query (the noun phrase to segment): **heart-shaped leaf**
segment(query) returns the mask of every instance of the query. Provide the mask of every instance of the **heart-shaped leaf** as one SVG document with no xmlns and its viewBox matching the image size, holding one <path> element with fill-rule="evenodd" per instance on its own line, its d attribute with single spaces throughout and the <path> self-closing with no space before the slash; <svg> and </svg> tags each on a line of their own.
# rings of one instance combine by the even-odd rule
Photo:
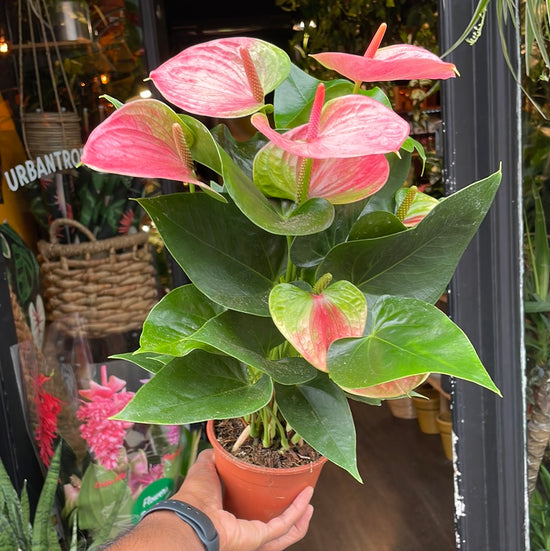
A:
<svg viewBox="0 0 550 551">
<path fill-rule="evenodd" d="M 340 466 L 361 482 L 361 478 L 357 470 L 356 455 L 356 437 L 354 423 L 345 394 L 322 373 L 317 378 L 304 384 L 289 386 L 275 385 L 277 402 L 286 420 L 299 435 L 315 449 L 332 462 Z"/>
<path fill-rule="evenodd" d="M 252 223 L 233 205 L 218 202 L 201 193 L 180 193 L 139 200 L 154 222 L 162 235 L 167 248 L 196 287 L 209 298 L 223 307 L 258 315 L 269 316 L 267 303 L 270 290 L 279 277 L 286 256 L 286 239 L 266 232 Z"/>
<path fill-rule="evenodd" d="M 315 377 L 317 372 L 311 365 L 302 358 L 284 355 L 280 360 L 274 350 L 283 345 L 284 340 L 270 318 L 261 318 L 232 311 L 228 311 L 212 319 L 193 335 L 193 340 L 204 343 L 234 357 L 244 363 L 267 374 L 276 381 L 282 384 L 296 384 L 308 381 Z"/>
<path fill-rule="evenodd" d="M 318 369 L 326 371 L 326 353 L 330 344 L 336 339 L 363 335 L 368 310 L 365 297 L 357 288 L 347 281 L 337 281 L 319 293 L 309 292 L 291 284 L 283 283 L 274 287 L 270 295 L 269 304 L 272 319 L 279 330 L 294 347 L 313 365 Z"/>
<path fill-rule="evenodd" d="M 353 339 L 343 339 L 333 343 L 328 351 L 327 362 L 330 375 L 334 382 L 346 388 L 363 388 L 388 382 L 405 377 L 430 373 L 440 373 L 474 382 L 499 394 L 498 390 L 484 368 L 472 345 L 464 333 L 439 308 L 416 299 L 403 297 L 381 297 L 371 309 L 372 320 L 370 333 L 364 337 Z"/>
<path fill-rule="evenodd" d="M 145 320 L 140 338 L 140 347 L 138 352 L 153 352 L 175 356 L 183 356 L 198 346 L 189 340 L 191 336 L 210 319 L 222 312 L 223 308 L 198 291 L 194 285 L 186 285 L 173 290 L 163 297 L 153 308 Z"/>
<path fill-rule="evenodd" d="M 471 185 L 444 199 L 415 228 L 379 238 L 351 241 L 338 245 L 331 250 L 318 268 L 318 274 L 331 273 L 335 279 L 345 279 L 352 282 L 367 295 L 378 296 L 386 294 L 418 298 L 434 304 L 444 291 L 454 272 L 457 264 L 468 244 L 476 232 L 491 204 L 500 182 L 501 175 L 500 171 L 487 178 Z"/>
<path fill-rule="evenodd" d="M 175 359 L 168 364 L 140 389 L 129 403 L 116 417 L 117 419 L 149 424 L 185 424 L 206 421 L 210 419 L 220 419 L 238 417 L 257 411 L 270 401 L 273 391 L 271 379 L 265 375 L 252 383 L 247 369 L 233 358 L 209 354 L 199 349 L 184 357 Z"/>
</svg>

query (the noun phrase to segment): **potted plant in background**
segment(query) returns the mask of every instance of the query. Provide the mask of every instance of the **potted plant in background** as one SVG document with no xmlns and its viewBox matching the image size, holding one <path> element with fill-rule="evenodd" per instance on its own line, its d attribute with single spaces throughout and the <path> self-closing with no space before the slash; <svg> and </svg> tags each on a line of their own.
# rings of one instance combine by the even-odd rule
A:
<svg viewBox="0 0 550 551">
<path fill-rule="evenodd" d="M 116 418 L 146 423 L 183 424 L 207 421 L 217 436 L 237 424 L 239 431 L 229 446 L 237 457 L 245 444 L 268 463 L 305 460 L 308 465 L 321 455 L 361 480 L 356 464 L 354 424 L 348 402 L 349 398 L 372 404 L 410 394 L 433 372 L 464 378 L 499 393 L 464 333 L 434 304 L 442 295 L 462 254 L 491 205 L 501 177 L 498 172 L 440 201 L 404 186 L 413 150 L 423 151 L 409 136 L 409 124 L 392 111 L 389 101 L 378 88 L 367 90 L 364 83 L 417 78 L 444 79 L 455 75 L 455 67 L 423 49 L 408 45 L 379 48 L 386 27 L 382 25 L 363 56 L 327 52 L 312 57 L 347 78 L 322 82 L 294 66 L 284 51 L 264 41 L 244 37 L 221 39 L 190 47 L 151 73 L 151 79 L 166 99 L 187 113 L 214 119 L 244 119 L 259 131 L 247 141 L 236 141 L 223 123 L 211 129 L 190 114 L 178 114 L 163 101 L 137 100 L 124 105 L 111 98 L 117 109 L 90 136 L 84 148 L 82 162 L 95 170 L 145 177 L 167 178 L 188 184 L 180 193 L 139 200 L 157 227 L 167 247 L 191 281 L 171 291 L 153 308 L 144 324 L 138 351 L 126 357 L 154 374 Z M 267 518 L 278 513 L 304 486 L 293 481 L 291 496 L 277 495 L 279 509 L 265 513 L 238 508 L 231 482 L 224 480 L 226 502 L 238 516 Z M 258 499 L 258 488 L 245 495 L 245 500 Z M 215 459 L 223 479 L 221 458 Z"/>
</svg>

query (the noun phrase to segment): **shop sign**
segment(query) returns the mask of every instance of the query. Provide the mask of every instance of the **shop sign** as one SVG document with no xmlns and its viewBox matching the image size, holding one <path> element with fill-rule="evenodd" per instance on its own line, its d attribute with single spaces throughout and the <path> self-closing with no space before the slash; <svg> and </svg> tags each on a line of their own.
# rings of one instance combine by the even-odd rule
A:
<svg viewBox="0 0 550 551">
<path fill-rule="evenodd" d="M 55 173 L 61 171 L 76 168 L 80 163 L 82 153 L 82 149 L 75 148 L 70 150 L 60 150 L 37 157 L 33 160 L 28 160 L 4 172 L 4 176 L 9 189 L 14 192 L 38 179 Z"/>
</svg>

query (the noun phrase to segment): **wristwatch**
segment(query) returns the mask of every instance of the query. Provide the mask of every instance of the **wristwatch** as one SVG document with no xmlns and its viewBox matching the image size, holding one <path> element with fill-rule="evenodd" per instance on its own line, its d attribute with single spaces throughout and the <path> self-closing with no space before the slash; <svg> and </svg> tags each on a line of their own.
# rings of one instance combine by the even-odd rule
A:
<svg viewBox="0 0 550 551">
<path fill-rule="evenodd" d="M 140 520 L 152 512 L 160 510 L 166 510 L 174 512 L 180 519 L 184 521 L 192 527 L 205 547 L 206 551 L 219 551 L 219 536 L 212 522 L 208 516 L 198 509 L 184 502 L 178 500 L 171 499 L 158 502 L 150 508 L 142 513 Z"/>
</svg>

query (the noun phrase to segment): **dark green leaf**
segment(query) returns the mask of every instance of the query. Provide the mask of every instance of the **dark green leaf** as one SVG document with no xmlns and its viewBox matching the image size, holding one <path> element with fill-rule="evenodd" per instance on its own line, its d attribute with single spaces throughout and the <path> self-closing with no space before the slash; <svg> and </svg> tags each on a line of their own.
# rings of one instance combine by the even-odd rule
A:
<svg viewBox="0 0 550 551">
<path fill-rule="evenodd" d="M 308 268 L 316 266 L 321 262 L 333 246 L 346 240 L 352 227 L 360 215 L 367 201 L 365 200 L 343 205 L 338 205 L 334 207 L 335 215 L 334 220 L 330 227 L 326 230 L 312 235 L 296 237 L 293 242 L 291 250 L 291 258 L 293 263 L 299 267 Z"/>
<path fill-rule="evenodd" d="M 342 391 L 323 374 L 319 374 L 317 378 L 304 384 L 290 386 L 276 385 L 276 400 L 286 420 L 298 434 L 315 449 L 332 462 L 340 466 L 361 482 L 356 463 L 356 439 L 354 423 L 346 396 Z"/>
<path fill-rule="evenodd" d="M 274 282 L 278 279 L 285 261 L 286 247 L 286 238 L 267 233 L 250 222 L 234 205 L 220 203 L 201 193 L 181 193 L 139 200 L 156 224 L 167 248 L 196 287 L 214 302 L 225 307 L 258 315 L 268 316 L 268 296 Z"/>
<path fill-rule="evenodd" d="M 372 308 L 372 325 L 370 333 L 364 337 L 355 339 L 341 339 L 331 344 L 327 357 L 327 364 L 332 379 L 338 384 L 346 388 L 364 388 L 408 376 L 430 373 L 440 373 L 474 382 L 499 394 L 498 390 L 487 373 L 468 338 L 443 312 L 434 306 L 415 299 L 400 297 L 381 297 Z"/>
<path fill-rule="evenodd" d="M 352 241 L 338 245 L 331 250 L 318 269 L 318 274 L 331 273 L 335 280 L 344 279 L 352 282 L 371 298 L 387 294 L 412 297 L 435 303 L 444 291 L 454 272 L 460 258 L 487 213 L 499 185 L 501 176 L 500 171 L 485 179 L 471 185 L 443 200 L 413 229 L 378 238 Z"/>
<path fill-rule="evenodd" d="M 238 417 L 258 410 L 270 401 L 273 389 L 271 379 L 264 374 L 256 381 L 250 381 L 248 369 L 233 358 L 210 354 L 197 350 L 184 357 L 175 359 L 168 364 L 138 391 L 132 400 L 115 418 L 142 423 L 165 424 L 185 424 L 209 420 Z"/>
<path fill-rule="evenodd" d="M 140 339 L 140 348 L 137 352 L 154 352 L 174 356 L 182 356 L 196 348 L 196 344 L 190 343 L 190 337 L 205 323 L 224 309 L 198 291 L 196 287 L 190 284 L 175 289 L 163 297 L 160 302 L 155 305 L 144 322 L 143 329 Z"/>
<path fill-rule="evenodd" d="M 269 359 L 274 349 L 284 343 L 284 338 L 275 326 L 270 318 L 261 318 L 232 311 L 228 311 L 212 319 L 193 335 L 194 340 L 210 345 L 250 366 L 267 374 L 276 381 L 283 384 L 295 384 L 308 381 L 316 376 L 317 370 L 301 357 L 284 357 L 280 359 Z"/>
</svg>

